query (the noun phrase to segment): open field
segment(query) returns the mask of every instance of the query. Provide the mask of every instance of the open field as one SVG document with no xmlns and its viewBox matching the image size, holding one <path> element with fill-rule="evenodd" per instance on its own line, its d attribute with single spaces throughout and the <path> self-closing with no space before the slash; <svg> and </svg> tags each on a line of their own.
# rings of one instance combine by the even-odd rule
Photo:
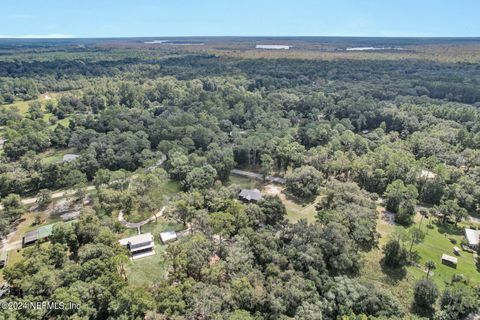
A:
<svg viewBox="0 0 480 320">
<path fill-rule="evenodd" d="M 162 231 L 171 230 L 180 231 L 184 227 L 180 224 L 172 223 L 162 218 L 156 222 L 150 223 L 142 227 L 142 233 L 146 233 L 150 232 L 154 236 L 155 248 L 155 255 L 129 262 L 127 269 L 127 275 L 129 282 L 136 286 L 151 285 L 165 278 L 166 268 L 164 258 L 164 254 L 167 247 L 161 243 L 159 235 Z"/>
<path fill-rule="evenodd" d="M 301 219 L 305 219 L 309 222 L 315 222 L 315 204 L 317 200 L 310 203 L 304 204 L 293 197 L 285 193 L 285 187 L 277 184 L 272 184 L 264 183 L 260 181 L 244 177 L 240 177 L 233 174 L 230 178 L 230 183 L 235 184 L 241 187 L 250 189 L 255 188 L 260 189 L 263 195 L 279 196 L 279 197 L 285 206 L 287 211 L 287 216 L 290 222 L 294 223 Z"/>
<path fill-rule="evenodd" d="M 456 269 L 448 266 L 441 263 L 441 255 L 444 253 L 454 256 L 453 251 L 453 246 L 461 247 L 460 243 L 463 236 L 463 227 L 456 228 L 452 225 L 447 225 L 451 228 L 447 231 L 441 226 L 436 225 L 434 222 L 435 218 L 432 218 L 432 228 L 427 228 L 428 220 L 424 218 L 420 226 L 421 216 L 417 214 L 414 224 L 407 228 L 389 223 L 383 214 L 385 209 L 378 207 L 379 217 L 377 223 L 377 230 L 380 234 L 379 247 L 367 253 L 364 258 L 364 264 L 361 273 L 361 279 L 368 282 L 373 282 L 382 287 L 392 292 L 400 301 L 405 308 L 410 308 L 411 300 L 415 283 L 426 276 L 426 272 L 415 266 L 411 266 L 407 267 L 404 273 L 397 270 L 388 270 L 382 267 L 381 262 L 383 255 L 382 248 L 394 233 L 400 231 L 407 231 L 410 229 L 418 227 L 427 234 L 423 242 L 413 247 L 413 251 L 418 253 L 420 258 L 418 262 L 422 267 L 428 259 L 434 261 L 436 265 L 436 269 L 431 273 L 430 277 L 437 285 L 442 290 L 455 274 L 463 274 L 465 278 L 474 283 L 480 284 L 480 273 L 476 268 L 472 253 L 467 252 L 462 250 L 460 256 L 456 256 L 458 259 L 458 265 Z M 452 244 L 450 239 L 456 240 L 458 244 Z"/>
</svg>

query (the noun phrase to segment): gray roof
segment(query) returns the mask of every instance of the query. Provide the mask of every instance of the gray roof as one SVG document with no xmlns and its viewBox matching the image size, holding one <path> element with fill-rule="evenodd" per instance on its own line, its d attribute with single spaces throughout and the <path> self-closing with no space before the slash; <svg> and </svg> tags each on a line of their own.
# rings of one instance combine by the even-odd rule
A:
<svg viewBox="0 0 480 320">
<path fill-rule="evenodd" d="M 31 243 L 37 241 L 39 236 L 38 234 L 38 230 L 34 230 L 26 233 L 25 234 L 23 238 L 23 243 L 26 244 Z"/>
<path fill-rule="evenodd" d="M 160 232 L 160 237 L 162 242 L 165 243 L 176 239 L 177 237 L 177 235 L 175 231 L 166 231 L 161 233 Z"/>
<path fill-rule="evenodd" d="M 119 243 L 124 246 L 128 245 L 131 251 L 135 250 L 142 249 L 155 246 L 154 245 L 153 241 L 153 237 L 151 233 L 145 233 L 147 234 L 142 234 L 127 238 L 126 238 L 119 240 Z"/>
<path fill-rule="evenodd" d="M 65 154 L 63 157 L 63 162 L 69 162 L 74 160 L 78 158 L 81 155 L 75 154 Z"/>
<path fill-rule="evenodd" d="M 258 201 L 262 199 L 262 197 L 261 192 L 257 189 L 242 189 L 239 195 L 240 198 L 249 201 Z"/>
</svg>

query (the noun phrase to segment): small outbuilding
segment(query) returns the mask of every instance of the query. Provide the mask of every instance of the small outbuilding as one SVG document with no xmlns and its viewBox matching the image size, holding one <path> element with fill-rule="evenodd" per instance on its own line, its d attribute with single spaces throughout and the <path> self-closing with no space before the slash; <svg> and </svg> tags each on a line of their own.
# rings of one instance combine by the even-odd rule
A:
<svg viewBox="0 0 480 320">
<path fill-rule="evenodd" d="M 444 264 L 452 267 L 455 268 L 457 267 L 458 260 L 457 258 L 446 254 L 442 254 L 442 263 Z"/>
<path fill-rule="evenodd" d="M 25 247 L 33 244 L 37 242 L 38 241 L 46 240 L 50 236 L 51 236 L 53 232 L 53 228 L 55 224 L 50 224 L 41 227 L 35 230 L 27 232 L 24 236 L 22 240 L 22 247 Z M 73 219 L 72 221 L 69 222 L 73 222 Z"/>
<path fill-rule="evenodd" d="M 262 195 L 260 191 L 257 189 L 242 189 L 240 193 L 239 194 L 239 199 L 246 202 L 256 202 L 262 199 Z"/>
<path fill-rule="evenodd" d="M 177 235 L 175 231 L 166 231 L 161 233 L 160 234 L 160 238 L 163 244 L 167 244 L 168 243 L 177 240 Z"/>
<path fill-rule="evenodd" d="M 145 234 L 140 234 L 132 237 L 126 238 L 119 240 L 120 245 L 126 247 L 129 251 L 131 255 L 133 260 L 139 259 L 145 257 L 150 256 L 155 254 L 153 236 L 150 232 Z"/>
<path fill-rule="evenodd" d="M 456 255 L 460 255 L 460 248 L 459 248 L 456 246 L 454 246 L 453 249 L 454 254 Z"/>
<path fill-rule="evenodd" d="M 469 228 L 465 228 L 465 237 L 467 244 L 471 249 L 475 249 L 479 246 L 480 240 L 480 230 L 471 229 Z"/>
</svg>

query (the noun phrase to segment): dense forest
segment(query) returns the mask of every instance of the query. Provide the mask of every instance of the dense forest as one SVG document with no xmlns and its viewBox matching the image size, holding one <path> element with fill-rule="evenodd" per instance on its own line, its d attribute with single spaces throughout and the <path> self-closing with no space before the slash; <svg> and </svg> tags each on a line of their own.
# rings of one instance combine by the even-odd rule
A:
<svg viewBox="0 0 480 320">
<path fill-rule="evenodd" d="M 26 49 L 2 47 L 0 58 L 0 197 L 3 209 L 0 213 L 0 237 L 7 237 L 23 217 L 34 214 L 20 199 L 37 196 L 37 211 L 49 204 L 52 191 L 75 189 L 79 198 L 90 197 L 93 204 L 83 209 L 79 219 L 70 224 L 56 224 L 48 243 L 22 249 L 20 260 L 3 268 L 3 278 L 11 289 L 4 301 L 58 301 L 80 303 L 79 310 L 1 310 L 4 319 L 308 319 L 464 319 L 480 310 L 480 261 L 468 276 L 460 272 L 447 280 L 438 280 L 429 274 L 441 260 L 426 263 L 427 273 L 414 276 L 407 297 L 399 296 L 391 284 L 368 280 L 365 264 L 372 252 L 381 252 L 380 269 L 390 278 L 423 268 L 423 257 L 415 249 L 426 235 L 416 223 L 425 217 L 433 230 L 460 230 L 464 226 L 479 228 L 474 222 L 480 215 L 480 63 L 408 59 L 297 59 L 240 58 L 193 50 L 133 48 L 72 47 L 66 46 Z M 155 212 L 164 201 L 167 208 L 166 218 L 189 230 L 188 235 L 165 247 L 161 264 L 152 267 L 166 270 L 161 280 L 140 285 L 133 283 L 125 271 L 129 254 L 117 242 L 126 229 L 115 219 L 119 210 L 134 217 L 139 212 Z M 314 206 L 314 220 L 290 219 L 284 200 L 277 195 L 266 195 L 254 204 L 236 200 L 241 187 L 231 176 L 234 168 L 285 178 L 285 193 L 299 204 Z M 381 207 L 394 215 L 393 225 L 407 232 L 384 236 L 377 227 Z M 174 195 L 163 197 L 154 192 L 167 182 L 179 186 Z M 74 161 L 52 161 L 49 157 L 70 153 L 78 154 Z M 164 154 L 167 158 L 160 168 L 150 169 Z"/>
</svg>

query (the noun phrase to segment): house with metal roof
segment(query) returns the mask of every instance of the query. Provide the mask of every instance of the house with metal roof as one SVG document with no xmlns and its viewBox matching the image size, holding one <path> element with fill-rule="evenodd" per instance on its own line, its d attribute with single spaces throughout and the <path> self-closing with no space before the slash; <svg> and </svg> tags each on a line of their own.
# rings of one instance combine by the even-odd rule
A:
<svg viewBox="0 0 480 320">
<path fill-rule="evenodd" d="M 262 199 L 262 195 L 260 191 L 257 189 L 242 189 L 240 193 L 239 194 L 239 199 L 244 201 L 247 202 L 256 202 Z"/>
<path fill-rule="evenodd" d="M 25 247 L 33 244 L 37 242 L 38 241 L 47 240 L 49 236 L 51 236 L 53 232 L 53 227 L 58 223 L 55 223 L 43 226 L 42 226 L 35 230 L 30 231 L 26 233 L 25 234 L 22 240 L 22 247 Z M 72 220 L 67 222 L 65 223 L 71 223 L 75 221 L 76 220 Z"/>
<path fill-rule="evenodd" d="M 126 247 L 129 251 L 133 260 L 153 255 L 155 254 L 154 246 L 155 248 L 153 236 L 150 232 L 145 234 L 141 234 L 119 240 L 120 245 Z"/>
<path fill-rule="evenodd" d="M 470 248 L 475 249 L 479 246 L 480 240 L 480 230 L 465 228 L 465 237 L 467 244 Z"/>
</svg>

